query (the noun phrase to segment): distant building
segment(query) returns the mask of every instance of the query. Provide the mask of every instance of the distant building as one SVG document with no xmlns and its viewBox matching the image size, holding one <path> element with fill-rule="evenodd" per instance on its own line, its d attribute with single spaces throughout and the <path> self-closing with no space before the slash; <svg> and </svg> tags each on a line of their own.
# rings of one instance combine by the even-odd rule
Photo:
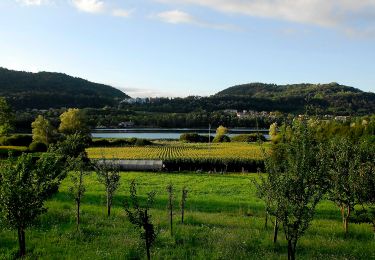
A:
<svg viewBox="0 0 375 260">
<path fill-rule="evenodd" d="M 237 112 L 237 110 L 233 109 L 226 109 L 225 108 L 224 113 L 231 113 L 236 114 Z"/>
<path fill-rule="evenodd" d="M 117 125 L 120 127 L 126 128 L 129 127 L 133 127 L 134 126 L 134 122 L 130 121 L 125 121 L 127 122 L 121 122 Z"/>
</svg>

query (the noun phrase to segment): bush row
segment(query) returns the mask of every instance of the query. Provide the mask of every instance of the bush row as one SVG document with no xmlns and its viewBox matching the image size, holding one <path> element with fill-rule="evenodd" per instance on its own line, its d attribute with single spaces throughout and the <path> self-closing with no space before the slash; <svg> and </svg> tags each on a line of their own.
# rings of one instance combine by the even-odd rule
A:
<svg viewBox="0 0 375 260">
<path fill-rule="evenodd" d="M 152 142 L 146 139 L 134 138 L 111 139 L 100 138 L 102 139 L 93 139 L 91 142 L 90 146 L 93 147 L 113 147 L 132 146 L 141 146 L 152 145 Z"/>
<path fill-rule="evenodd" d="M 249 159 L 245 160 L 241 159 L 204 159 L 206 158 L 196 159 L 177 158 L 175 159 L 170 159 L 163 161 L 166 171 L 189 171 L 222 172 L 256 172 L 259 170 L 264 172 L 264 161 L 262 160 Z"/>
<path fill-rule="evenodd" d="M 206 135 L 200 135 L 196 133 L 185 133 L 180 136 L 180 141 L 188 142 L 189 143 L 208 143 L 210 139 L 213 143 L 228 142 L 257 142 L 258 140 L 265 141 L 266 141 L 266 138 L 261 134 L 256 133 L 250 134 L 243 134 L 237 135 L 231 138 L 226 135 L 216 135 L 215 137 Z"/>
</svg>

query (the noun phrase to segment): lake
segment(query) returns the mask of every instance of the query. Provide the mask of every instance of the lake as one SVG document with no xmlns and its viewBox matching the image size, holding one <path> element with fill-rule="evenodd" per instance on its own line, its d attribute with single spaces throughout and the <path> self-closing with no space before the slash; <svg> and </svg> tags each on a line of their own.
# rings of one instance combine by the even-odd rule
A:
<svg viewBox="0 0 375 260">
<path fill-rule="evenodd" d="M 125 128 L 123 129 L 94 129 L 92 132 L 92 137 L 95 138 L 133 138 L 131 137 L 146 139 L 178 139 L 182 133 L 196 133 L 201 134 L 208 135 L 210 129 L 192 128 Z M 232 137 L 239 134 L 246 134 L 255 133 L 258 131 L 264 134 L 267 139 L 268 137 L 268 129 L 260 129 L 258 130 L 254 128 L 235 128 L 233 129 L 229 129 L 228 135 Z M 211 129 L 211 135 L 214 135 L 216 129 Z"/>
</svg>

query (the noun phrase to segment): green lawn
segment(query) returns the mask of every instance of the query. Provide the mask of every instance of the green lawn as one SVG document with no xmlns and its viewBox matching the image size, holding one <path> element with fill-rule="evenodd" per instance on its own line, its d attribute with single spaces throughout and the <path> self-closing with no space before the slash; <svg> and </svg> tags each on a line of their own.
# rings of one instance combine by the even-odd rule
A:
<svg viewBox="0 0 375 260">
<path fill-rule="evenodd" d="M 28 259 L 145 259 L 145 253 L 143 244 L 136 229 L 131 226 L 125 215 L 122 205 L 128 193 L 130 179 L 136 179 L 139 186 L 139 194 L 144 197 L 146 193 L 152 190 L 157 191 L 156 202 L 151 212 L 154 222 L 157 226 L 159 234 L 152 252 L 153 259 L 287 259 L 286 243 L 282 231 L 278 245 L 272 243 L 272 227 L 264 228 L 264 205 L 255 195 L 255 190 L 250 180 L 256 178 L 255 174 L 242 175 L 238 174 L 218 175 L 187 173 L 171 174 L 133 173 L 122 173 L 121 186 L 115 198 L 113 216 L 108 219 L 106 215 L 103 187 L 98 183 L 95 174 L 86 178 L 87 191 L 82 208 L 82 223 L 80 231 L 76 231 L 73 202 L 68 195 L 69 177 L 63 184 L 58 194 L 47 203 L 48 212 L 42 216 L 37 227 L 27 230 L 27 239 Z M 348 238 L 344 237 L 338 209 L 331 202 L 323 202 L 319 206 L 315 219 L 307 233 L 300 241 L 297 251 L 297 258 L 302 259 L 375 259 L 375 242 L 370 224 L 350 224 Z M 167 200 L 166 187 L 169 182 L 174 183 L 176 190 L 176 200 L 180 199 L 182 186 L 186 185 L 189 190 L 185 225 L 179 224 L 178 200 L 176 201 L 175 234 L 172 238 L 168 230 Z M 16 231 L 2 230 L 0 234 L 0 259 L 12 259 L 18 249 Z"/>
</svg>

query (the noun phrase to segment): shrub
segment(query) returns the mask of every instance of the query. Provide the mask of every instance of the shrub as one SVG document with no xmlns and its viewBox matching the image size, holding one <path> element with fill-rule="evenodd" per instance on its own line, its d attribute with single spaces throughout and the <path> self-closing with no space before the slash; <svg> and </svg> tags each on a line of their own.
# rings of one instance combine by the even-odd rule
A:
<svg viewBox="0 0 375 260">
<path fill-rule="evenodd" d="M 90 146 L 95 147 L 109 147 L 110 145 L 110 143 L 108 139 L 95 139 L 91 142 Z"/>
<path fill-rule="evenodd" d="M 257 142 L 259 138 L 261 142 L 262 141 L 266 141 L 266 138 L 261 134 L 254 133 L 252 134 L 243 134 L 237 135 L 231 138 L 231 141 L 234 142 Z"/>
<path fill-rule="evenodd" d="M 208 140 L 213 140 L 212 136 L 210 139 L 208 135 L 200 135 L 196 133 L 183 133 L 185 134 L 181 134 L 180 138 L 180 142 L 181 141 L 192 143 L 207 143 L 210 141 Z"/>
<path fill-rule="evenodd" d="M 216 135 L 214 139 L 213 140 L 214 144 L 215 143 L 230 142 L 232 140 L 226 135 Z"/>
<path fill-rule="evenodd" d="M 30 135 L 23 135 L 18 134 L 7 137 L 2 137 L 0 140 L 0 144 L 4 146 L 29 146 L 32 142 L 32 136 Z"/>
<path fill-rule="evenodd" d="M 29 150 L 32 152 L 46 152 L 48 148 L 46 144 L 41 142 L 32 142 L 29 147 Z"/>
<path fill-rule="evenodd" d="M 151 145 L 152 143 L 152 142 L 146 139 L 137 139 L 135 143 L 135 146 L 142 146 Z"/>
</svg>

